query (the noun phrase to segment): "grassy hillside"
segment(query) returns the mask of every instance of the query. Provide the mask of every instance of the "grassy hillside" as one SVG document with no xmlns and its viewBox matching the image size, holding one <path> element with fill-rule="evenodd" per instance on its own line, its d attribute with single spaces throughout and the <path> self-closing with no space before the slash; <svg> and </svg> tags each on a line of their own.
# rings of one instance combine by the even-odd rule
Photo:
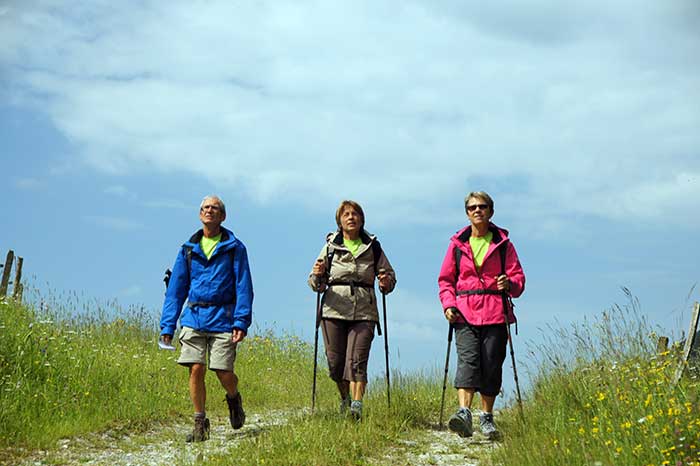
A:
<svg viewBox="0 0 700 466">
<path fill-rule="evenodd" d="M 657 336 L 647 327 L 635 301 L 631 300 L 630 305 L 624 308 L 616 307 L 599 318 L 567 329 L 549 328 L 547 342 L 534 349 L 537 373 L 525 407 L 525 423 L 521 422 L 514 411 L 507 412 L 501 422 L 507 432 L 502 449 L 495 453 L 495 460 L 510 466 L 546 465 L 550 466 L 601 465 L 700 465 L 700 385 L 696 377 L 685 377 L 678 386 L 671 383 L 678 363 L 678 346 L 657 355 Z"/>
<path fill-rule="evenodd" d="M 676 387 L 669 384 L 676 366 L 675 349 L 656 355 L 656 338 L 631 303 L 631 307 L 614 309 L 595 320 L 566 329 L 548 328 L 546 342 L 531 350 L 535 373 L 533 386 L 525 395 L 525 423 L 512 406 L 496 417 L 504 434 L 502 448 L 494 450 L 491 458 L 480 458 L 481 464 L 526 465 L 700 465 L 700 391 L 697 379 L 686 377 Z M 80 313 L 52 302 L 40 312 L 11 302 L 0 306 L 0 457 L 17 459 L 36 449 L 56 448 L 57 439 L 110 429 L 139 432 L 167 422 L 189 423 L 192 410 L 187 391 L 187 371 L 173 362 L 177 354 L 158 350 L 152 319 L 139 309 L 119 310 L 115 304 L 82 306 Z M 239 350 L 237 366 L 247 411 L 273 416 L 283 413 L 288 422 L 235 441 L 235 454 L 238 464 L 374 464 L 391 448 L 418 432 L 435 427 L 439 413 L 442 374 L 393 374 L 392 409 L 386 407 L 385 388 L 380 380 L 370 383 L 365 420 L 359 424 L 337 415 L 337 394 L 326 373 L 324 360 L 319 363 L 318 412 L 309 414 L 313 348 L 296 337 L 265 332 L 249 336 Z M 223 394 L 214 375 L 208 374 L 208 412 L 224 416 Z M 206 464 L 231 464 L 230 453 L 206 452 Z M 450 388 L 446 413 L 454 410 L 454 394 Z M 115 321 L 105 315 L 120 315 Z"/>
<path fill-rule="evenodd" d="M 155 423 L 170 421 L 190 422 L 192 410 L 187 391 L 187 371 L 175 363 L 176 353 L 158 350 L 151 320 L 140 309 L 122 310 L 100 306 L 83 308 L 81 316 L 53 304 L 48 307 L 56 310 L 39 314 L 33 309 L 10 302 L 0 303 L 0 454 L 21 455 L 26 451 L 54 447 L 58 439 L 106 429 L 133 431 L 146 430 Z M 317 413 L 312 417 L 308 415 L 311 388 L 313 347 L 294 336 L 278 336 L 269 333 L 250 335 L 240 347 L 236 365 L 246 409 L 250 412 L 284 411 L 293 420 L 287 425 L 242 442 L 236 450 L 241 464 L 257 464 L 262 457 L 270 464 L 359 464 L 364 457 L 376 455 L 400 436 L 413 429 L 425 427 L 439 405 L 439 387 L 418 374 L 407 379 L 395 373 L 397 389 L 393 395 L 396 409 L 389 414 L 386 406 L 385 385 L 371 383 L 366 404 L 366 421 L 360 425 L 337 416 L 338 402 L 335 387 L 330 381 L 323 361 L 319 363 Z M 226 414 L 223 392 L 213 374 L 207 374 L 208 412 Z M 207 462 L 229 464 L 230 457 L 212 457 Z M 114 321 L 106 318 L 107 314 L 122 316 Z"/>
</svg>

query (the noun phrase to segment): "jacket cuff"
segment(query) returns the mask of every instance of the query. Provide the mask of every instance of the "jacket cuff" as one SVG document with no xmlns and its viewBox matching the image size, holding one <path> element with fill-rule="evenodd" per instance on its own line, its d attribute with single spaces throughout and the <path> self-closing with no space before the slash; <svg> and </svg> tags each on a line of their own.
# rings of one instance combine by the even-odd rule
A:
<svg viewBox="0 0 700 466">
<path fill-rule="evenodd" d="M 237 329 L 243 331 L 247 336 L 247 333 L 248 327 L 244 325 L 241 321 L 235 321 L 233 325 L 233 329 Z"/>
</svg>

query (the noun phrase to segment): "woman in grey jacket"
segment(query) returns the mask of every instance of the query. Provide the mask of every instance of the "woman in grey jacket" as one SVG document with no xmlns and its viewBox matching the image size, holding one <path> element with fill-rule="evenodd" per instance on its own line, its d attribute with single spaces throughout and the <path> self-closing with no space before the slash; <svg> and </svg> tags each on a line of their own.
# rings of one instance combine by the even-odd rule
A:
<svg viewBox="0 0 700 466">
<path fill-rule="evenodd" d="M 354 201 L 343 200 L 336 212 L 337 231 L 329 234 L 326 243 L 320 252 L 310 274 L 308 282 L 313 291 L 324 292 L 321 313 L 321 324 L 331 380 L 336 382 L 341 398 L 341 413 L 349 407 L 352 416 L 359 420 L 362 414 L 362 400 L 367 382 L 367 365 L 375 328 L 380 323 L 374 286 L 375 276 L 378 280 L 380 291 L 385 294 L 393 291 L 396 281 L 395 274 L 376 237 L 364 231 L 365 217 L 361 206 Z"/>
</svg>

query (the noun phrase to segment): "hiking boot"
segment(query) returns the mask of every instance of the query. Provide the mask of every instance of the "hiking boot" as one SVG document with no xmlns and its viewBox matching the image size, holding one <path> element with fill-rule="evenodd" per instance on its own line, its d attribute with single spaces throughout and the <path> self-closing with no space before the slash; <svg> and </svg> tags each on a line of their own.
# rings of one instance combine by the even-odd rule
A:
<svg viewBox="0 0 700 466">
<path fill-rule="evenodd" d="M 201 419 L 195 419 L 193 431 L 186 436 L 186 442 L 201 442 L 209 439 L 210 423 L 208 418 L 203 418 Z"/>
<path fill-rule="evenodd" d="M 494 440 L 498 438 L 499 432 L 494 422 L 493 415 L 492 413 L 481 413 L 480 416 L 480 421 L 481 431 L 484 436 L 490 440 Z"/>
<path fill-rule="evenodd" d="M 456 413 L 451 416 L 448 422 L 448 426 L 450 430 L 456 433 L 461 437 L 471 437 L 473 433 L 472 418 L 472 412 L 467 408 L 460 408 Z"/>
<path fill-rule="evenodd" d="M 231 398 L 227 393 L 226 398 L 226 403 L 227 401 L 230 417 L 230 422 L 233 429 L 240 429 L 244 424 L 246 416 L 242 406 L 242 398 L 239 391 L 235 396 Z"/>
<path fill-rule="evenodd" d="M 353 418 L 358 421 L 361 420 L 362 414 L 362 401 L 358 400 L 353 400 L 350 405 L 350 413 Z"/>
</svg>

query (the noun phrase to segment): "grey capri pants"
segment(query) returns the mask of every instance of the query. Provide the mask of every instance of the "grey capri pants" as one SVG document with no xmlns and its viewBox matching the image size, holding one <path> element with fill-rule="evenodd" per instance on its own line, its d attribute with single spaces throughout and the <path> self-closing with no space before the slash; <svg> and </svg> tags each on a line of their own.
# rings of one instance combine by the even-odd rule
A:
<svg viewBox="0 0 700 466">
<path fill-rule="evenodd" d="M 374 330 L 376 323 L 371 321 L 360 321 L 336 319 L 323 319 L 321 323 L 327 360 L 329 367 L 330 378 L 336 382 L 348 381 L 359 382 L 367 382 L 367 368 L 371 343 L 374 337 Z"/>
<path fill-rule="evenodd" d="M 496 396 L 500 392 L 502 381 L 502 367 L 506 356 L 507 338 L 507 331 L 504 324 L 477 326 L 467 324 L 454 324 L 458 361 L 454 384 L 456 388 L 471 388 L 487 396 Z"/>
</svg>

